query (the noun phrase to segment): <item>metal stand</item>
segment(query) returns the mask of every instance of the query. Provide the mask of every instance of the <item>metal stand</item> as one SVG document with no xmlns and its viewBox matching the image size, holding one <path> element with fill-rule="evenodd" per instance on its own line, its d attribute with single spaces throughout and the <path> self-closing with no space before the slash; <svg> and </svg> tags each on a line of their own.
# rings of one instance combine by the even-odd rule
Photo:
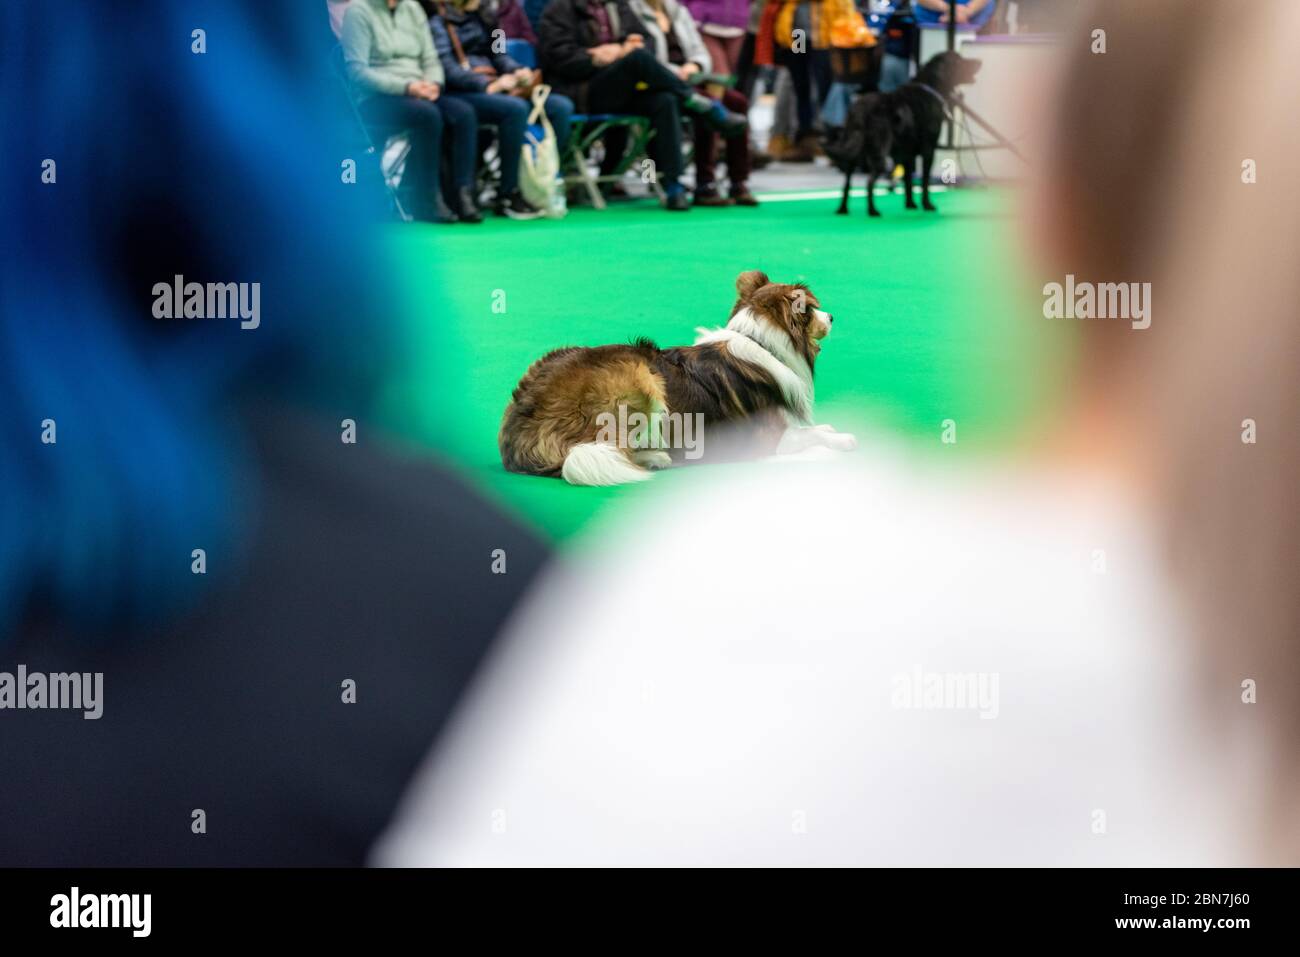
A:
<svg viewBox="0 0 1300 957">
<path fill-rule="evenodd" d="M 995 143 L 983 146 L 983 148 L 1004 148 L 1023 161 L 1028 162 L 1025 156 L 1004 136 L 994 127 L 968 107 L 960 96 L 953 92 L 947 96 L 954 107 L 960 110 L 994 138 Z M 957 0 L 949 0 L 949 19 L 947 27 L 947 51 L 955 52 L 957 9 L 958 5 Z M 951 111 L 947 124 L 947 142 L 940 145 L 942 149 L 958 152 L 962 148 L 957 145 L 955 139 L 955 111 Z M 968 149 L 981 148 L 972 144 Z"/>
<path fill-rule="evenodd" d="M 956 29 L 958 4 L 956 0 L 949 0 L 949 18 L 947 26 L 947 52 L 955 52 Z M 947 150 L 956 150 L 955 133 L 955 119 L 951 114 L 947 124 L 947 132 L 946 141 L 940 148 Z"/>
</svg>

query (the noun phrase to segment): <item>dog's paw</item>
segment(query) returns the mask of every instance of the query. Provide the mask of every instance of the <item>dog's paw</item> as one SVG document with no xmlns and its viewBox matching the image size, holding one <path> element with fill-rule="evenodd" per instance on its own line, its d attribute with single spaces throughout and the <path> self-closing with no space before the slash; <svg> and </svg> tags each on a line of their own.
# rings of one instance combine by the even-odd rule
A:
<svg viewBox="0 0 1300 957">
<path fill-rule="evenodd" d="M 922 204 L 922 208 L 926 211 L 933 212 L 938 212 L 937 207 L 931 202 L 929 200 L 925 200 Z"/>
<path fill-rule="evenodd" d="M 637 464 L 647 469 L 656 470 L 669 468 L 673 464 L 671 456 L 667 452 L 659 450 L 636 451 L 634 458 Z"/>
<path fill-rule="evenodd" d="M 845 207 L 841 207 L 836 210 L 836 215 L 848 215 L 849 210 Z"/>
<path fill-rule="evenodd" d="M 870 217 L 877 218 L 881 217 L 882 214 L 875 208 L 868 209 L 868 214 Z"/>
<path fill-rule="evenodd" d="M 905 204 L 905 208 L 909 210 L 914 210 L 918 208 L 917 204 L 913 201 L 907 201 Z"/>
<path fill-rule="evenodd" d="M 857 443 L 856 439 L 852 434 L 846 433 L 835 433 L 826 435 L 824 442 L 828 447 L 838 451 L 851 451 L 857 448 Z"/>
</svg>

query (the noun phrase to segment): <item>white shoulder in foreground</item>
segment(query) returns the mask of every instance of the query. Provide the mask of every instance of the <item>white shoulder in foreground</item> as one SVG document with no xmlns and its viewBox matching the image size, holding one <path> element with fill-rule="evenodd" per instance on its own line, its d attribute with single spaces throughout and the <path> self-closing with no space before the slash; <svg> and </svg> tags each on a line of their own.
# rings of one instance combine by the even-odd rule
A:
<svg viewBox="0 0 1300 957">
<path fill-rule="evenodd" d="M 1173 612 L 1141 530 L 1101 500 L 992 475 L 957 484 L 922 480 L 909 470 L 877 475 L 807 466 L 807 475 L 769 468 L 750 478 L 719 475 L 720 490 L 678 505 L 663 496 L 622 528 L 620 547 L 598 551 L 542 582 L 491 661 L 456 725 L 417 780 L 372 860 L 380 865 L 817 864 L 900 865 L 1160 865 L 1224 863 L 1224 853 L 1182 761 L 1187 732 L 1178 692 L 1188 686 L 1186 653 L 1171 639 Z"/>
</svg>

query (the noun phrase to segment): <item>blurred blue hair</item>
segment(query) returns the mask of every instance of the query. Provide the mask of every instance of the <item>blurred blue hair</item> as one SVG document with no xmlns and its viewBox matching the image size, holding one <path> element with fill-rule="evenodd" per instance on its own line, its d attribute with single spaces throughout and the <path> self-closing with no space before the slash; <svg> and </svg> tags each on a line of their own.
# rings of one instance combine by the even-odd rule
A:
<svg viewBox="0 0 1300 957">
<path fill-rule="evenodd" d="M 397 306 L 382 265 L 373 194 L 341 181 L 343 159 L 362 160 L 331 64 L 325 4 L 178 0 L 127 6 L 77 0 L 58 4 L 5 4 L 0 10 L 0 124 L 5 140 L 0 183 L 0 489 L 0 636 L 28 609 L 94 627 L 143 620 L 181 608 L 204 578 L 190 574 L 190 550 L 205 547 L 210 565 L 228 568 L 239 547 L 241 449 L 233 414 L 239 403 L 298 400 L 337 420 L 364 412 L 386 364 Z M 245 330 L 232 319 L 154 320 L 152 286 L 178 274 L 188 281 L 261 283 L 261 327 Z M 42 420 L 56 421 L 57 443 L 41 443 Z M 192 32 L 205 30 L 206 53 L 192 53 Z M 42 163 L 54 160 L 56 182 L 42 183 Z"/>
</svg>

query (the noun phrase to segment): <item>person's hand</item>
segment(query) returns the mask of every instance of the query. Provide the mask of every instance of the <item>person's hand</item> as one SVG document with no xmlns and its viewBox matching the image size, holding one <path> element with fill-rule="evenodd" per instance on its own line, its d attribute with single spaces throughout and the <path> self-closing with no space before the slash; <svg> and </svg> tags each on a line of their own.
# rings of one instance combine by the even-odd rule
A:
<svg viewBox="0 0 1300 957">
<path fill-rule="evenodd" d="M 966 24 L 970 19 L 971 14 L 966 6 L 957 6 L 957 22 L 960 24 Z"/>
<path fill-rule="evenodd" d="M 413 81 L 408 84 L 406 92 L 410 96 L 431 101 L 436 101 L 440 94 L 440 88 L 439 84 L 420 80 L 422 81 Z"/>
<path fill-rule="evenodd" d="M 521 67 L 513 73 L 520 85 L 528 86 L 534 82 L 534 74 L 532 70 L 526 67 Z"/>
<path fill-rule="evenodd" d="M 486 93 L 502 93 L 509 92 L 515 88 L 519 82 L 515 74 L 511 73 L 500 76 L 490 82 L 486 88 Z"/>
<path fill-rule="evenodd" d="M 688 62 L 676 68 L 678 76 L 684 81 L 689 81 L 691 77 L 701 72 L 701 68 L 698 63 Z"/>
<path fill-rule="evenodd" d="M 639 34 L 631 34 L 625 39 L 624 43 L 620 46 L 621 54 L 625 55 L 639 49 L 643 48 L 644 44 L 644 37 Z"/>
<path fill-rule="evenodd" d="M 620 45 L 612 43 L 598 45 L 588 50 L 596 66 L 605 66 L 612 63 L 623 55 L 624 51 Z"/>
</svg>

